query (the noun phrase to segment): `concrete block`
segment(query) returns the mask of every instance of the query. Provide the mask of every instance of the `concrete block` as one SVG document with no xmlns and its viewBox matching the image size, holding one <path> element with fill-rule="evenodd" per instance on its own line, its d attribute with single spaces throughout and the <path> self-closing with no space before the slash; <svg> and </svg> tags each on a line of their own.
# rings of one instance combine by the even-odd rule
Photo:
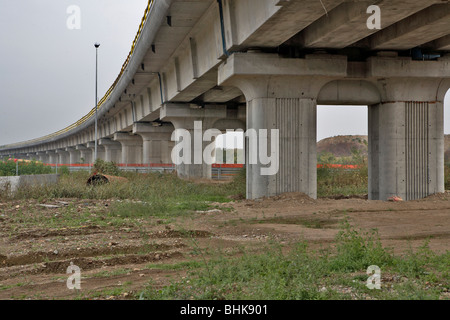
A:
<svg viewBox="0 0 450 320">
<path fill-rule="evenodd" d="M 4 177 L 0 177 L 0 191 L 9 192 L 12 194 L 16 192 L 19 188 L 26 187 L 32 187 L 48 185 L 54 184 L 58 183 L 59 179 L 59 175 L 55 174 L 47 174 L 43 175 L 28 175 L 20 176 Z"/>
</svg>

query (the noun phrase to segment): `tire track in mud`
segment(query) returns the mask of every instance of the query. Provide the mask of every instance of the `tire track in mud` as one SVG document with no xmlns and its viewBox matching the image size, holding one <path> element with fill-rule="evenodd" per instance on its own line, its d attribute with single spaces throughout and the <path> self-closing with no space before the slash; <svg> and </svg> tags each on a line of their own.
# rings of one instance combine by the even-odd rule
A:
<svg viewBox="0 0 450 320">
<path fill-rule="evenodd" d="M 214 234 L 207 231 L 199 230 L 175 231 L 177 230 L 164 230 L 166 231 L 161 231 L 150 234 L 149 233 L 149 238 L 157 238 L 161 239 L 166 238 L 207 238 L 212 237 L 215 235 Z"/>
<path fill-rule="evenodd" d="M 102 228 L 98 226 L 86 226 L 88 227 L 68 228 L 49 230 L 41 229 L 26 231 L 20 233 L 9 238 L 9 242 L 25 240 L 32 239 L 36 239 L 53 237 L 64 236 L 89 235 L 95 234 L 106 233 L 111 230 L 108 228 Z"/>
<path fill-rule="evenodd" d="M 79 250 L 67 250 L 57 254 L 46 252 L 33 252 L 20 256 L 10 257 L 0 256 L 0 267 L 8 267 L 22 265 L 29 265 L 29 264 L 46 262 L 57 259 L 78 258 L 83 258 L 104 256 L 136 254 L 151 251 L 167 251 L 176 248 L 182 248 L 186 246 L 182 243 L 173 245 L 163 244 L 151 244 L 136 246 L 119 247 L 97 248 L 82 248 Z"/>
<path fill-rule="evenodd" d="M 139 255 L 135 254 L 122 257 L 116 257 L 103 260 L 98 260 L 87 258 L 80 258 L 70 259 L 63 261 L 56 261 L 45 263 L 32 270 L 31 274 L 56 274 L 65 273 L 70 263 L 78 266 L 82 271 L 86 271 L 106 267 L 112 267 L 121 265 L 136 264 L 140 264 L 165 260 L 172 258 L 184 257 L 182 253 L 178 251 L 172 251 L 163 253 L 157 252 L 145 255 Z"/>
<path fill-rule="evenodd" d="M 14 256 L 0 255 L 0 281 L 14 277 L 26 275 L 49 274 L 65 273 L 71 262 L 86 271 L 90 270 L 129 264 L 140 264 L 159 261 L 167 259 L 184 257 L 183 252 L 189 247 L 176 239 L 203 238 L 209 238 L 215 235 L 207 231 L 195 230 L 178 231 L 169 229 L 145 234 L 134 234 L 137 238 L 142 237 L 149 239 L 162 239 L 162 243 L 147 243 L 134 246 L 130 245 L 122 246 L 118 243 L 113 243 L 106 246 L 82 248 L 72 248 L 58 252 L 45 251 L 29 252 L 25 254 Z M 9 242 L 16 242 L 25 239 L 35 239 L 62 236 L 73 236 L 104 233 L 109 231 L 96 226 L 86 228 L 50 230 L 33 230 L 16 235 Z M 169 241 L 174 238 L 175 242 Z"/>
<path fill-rule="evenodd" d="M 13 236 L 9 237 L 8 241 L 11 242 L 24 240 L 46 238 L 62 236 L 91 235 L 96 234 L 107 233 L 113 231 L 117 232 L 118 231 L 130 232 L 132 228 L 121 228 L 120 230 L 116 230 L 109 228 L 104 228 L 93 225 L 95 226 L 90 226 L 78 228 L 68 228 L 49 230 L 42 229 L 25 231 Z M 214 236 L 215 235 L 207 231 L 197 230 L 178 231 L 174 230 L 165 230 L 148 234 L 148 237 L 153 238 L 189 238 L 193 237 L 198 238 L 205 238 Z M 142 237 L 140 233 L 137 237 Z"/>
<path fill-rule="evenodd" d="M 104 270 L 105 267 L 114 267 L 124 265 L 137 265 L 152 262 L 160 262 L 166 260 L 184 257 L 183 253 L 179 251 L 172 251 L 168 252 L 159 252 L 143 255 L 136 254 L 105 259 L 82 258 L 78 258 L 41 263 L 33 265 L 23 265 L 14 267 L 8 271 L 8 268 L 0 268 L 0 281 L 13 278 L 19 276 L 46 274 L 65 274 L 68 268 L 72 263 L 77 266 L 80 267 L 81 271 L 86 271 L 98 269 Z"/>
</svg>

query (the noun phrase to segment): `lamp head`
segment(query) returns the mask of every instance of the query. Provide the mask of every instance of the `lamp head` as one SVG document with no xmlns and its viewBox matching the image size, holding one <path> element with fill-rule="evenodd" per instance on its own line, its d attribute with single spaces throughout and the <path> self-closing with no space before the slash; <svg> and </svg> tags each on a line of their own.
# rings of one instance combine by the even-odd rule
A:
<svg viewBox="0 0 450 320">
<path fill-rule="evenodd" d="M 96 43 L 94 44 L 95 48 L 99 48 L 100 47 L 100 43 Z"/>
</svg>

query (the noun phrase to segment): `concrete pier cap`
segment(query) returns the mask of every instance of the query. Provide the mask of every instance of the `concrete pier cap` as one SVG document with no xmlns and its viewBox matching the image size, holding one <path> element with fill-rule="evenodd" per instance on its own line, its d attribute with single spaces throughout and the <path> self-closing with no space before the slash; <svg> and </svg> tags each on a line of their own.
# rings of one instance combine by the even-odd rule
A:
<svg viewBox="0 0 450 320">
<path fill-rule="evenodd" d="M 105 158 L 105 151 L 106 151 L 103 145 L 100 145 L 98 142 L 100 141 L 97 141 L 97 155 L 98 159 L 104 160 Z M 95 162 L 96 159 L 94 159 L 95 155 L 95 141 L 91 141 L 86 144 L 87 149 L 91 150 L 91 162 Z"/>
<path fill-rule="evenodd" d="M 383 100 L 380 92 L 376 85 L 366 80 L 333 80 L 324 85 L 320 91 L 317 100 L 319 105 L 371 105 L 379 103 Z"/>
<path fill-rule="evenodd" d="M 283 97 L 284 98 L 309 98 L 316 99 L 319 92 L 326 83 L 339 78 L 347 76 L 347 57 L 343 56 L 323 54 L 316 54 L 306 55 L 305 59 L 283 58 L 276 54 L 254 53 L 235 53 L 219 66 L 218 77 L 218 84 L 221 86 L 236 86 L 243 92 L 247 101 L 260 97 L 269 98 Z"/>
<path fill-rule="evenodd" d="M 75 164 L 79 162 L 80 160 L 80 151 L 78 150 L 74 147 L 68 147 L 64 149 L 69 153 L 69 163 L 71 164 Z"/>
<path fill-rule="evenodd" d="M 56 149 L 56 151 L 55 151 L 58 157 L 59 155 L 59 164 L 69 164 L 70 162 L 70 154 L 67 150 L 66 152 L 66 148 L 62 148 L 60 149 Z"/>
<path fill-rule="evenodd" d="M 224 134 L 228 130 L 235 130 L 239 129 L 246 130 L 246 123 L 247 109 L 246 105 L 240 105 L 236 107 L 238 108 L 233 108 L 227 109 L 227 114 L 226 118 L 217 120 L 213 125 L 213 127 L 223 132 Z"/>
<path fill-rule="evenodd" d="M 324 85 L 347 75 L 347 57 L 323 54 L 308 55 L 303 59 L 282 58 L 276 54 L 248 53 L 235 53 L 219 66 L 219 85 L 236 86 L 243 92 L 247 102 L 247 130 L 256 130 L 258 135 L 268 130 L 267 136 L 260 136 L 256 139 L 246 136 L 247 158 L 247 198 L 252 199 L 276 195 L 287 192 L 302 192 L 313 198 L 317 198 L 317 158 L 316 154 L 317 98 Z M 273 163 L 267 164 L 265 151 L 272 156 Z M 261 149 L 265 143 L 266 149 Z M 274 165 L 276 170 L 272 170 Z"/>
<path fill-rule="evenodd" d="M 107 138 L 103 138 L 98 141 L 100 146 L 102 146 L 105 150 L 105 156 L 104 160 L 108 162 L 120 163 L 122 159 L 122 146 L 120 142 L 111 140 L 112 139 Z"/>
<path fill-rule="evenodd" d="M 143 143 L 143 162 L 146 164 L 167 164 L 171 163 L 171 159 L 170 154 L 172 145 L 171 140 L 171 136 L 175 129 L 173 125 L 169 123 L 144 122 L 133 123 L 133 134 L 141 136 Z"/>
<path fill-rule="evenodd" d="M 80 144 L 75 147 L 79 152 L 80 150 L 80 162 L 89 163 L 91 163 L 92 159 L 92 153 L 91 149 L 87 148 L 88 147 L 84 144 Z"/>
<path fill-rule="evenodd" d="M 60 163 L 59 162 L 59 156 L 56 152 L 55 150 L 49 150 L 45 152 L 48 155 L 49 163 L 54 164 Z"/>
<path fill-rule="evenodd" d="M 134 135 L 128 132 L 118 132 L 114 134 L 113 140 L 121 143 L 122 147 L 122 151 L 121 155 L 122 155 L 121 163 L 126 164 L 141 164 L 143 156 L 143 142 L 142 138 L 138 135 Z"/>
<path fill-rule="evenodd" d="M 167 103 L 162 106 L 160 113 L 160 120 L 167 121 L 172 123 L 176 131 L 172 135 L 171 140 L 178 144 L 182 141 L 186 142 L 179 137 L 177 133 L 183 130 L 189 134 L 191 140 L 187 143 L 190 145 L 190 150 L 183 150 L 183 155 L 187 159 L 182 163 L 176 164 L 177 173 L 179 177 L 191 179 L 203 179 L 201 178 L 211 179 L 212 175 L 211 168 L 211 164 L 206 163 L 203 158 L 203 152 L 210 142 L 203 141 L 202 137 L 206 130 L 213 129 L 213 124 L 219 120 L 227 117 L 227 110 L 226 105 L 206 105 L 202 106 L 194 104 L 185 104 Z M 177 144 L 172 152 L 172 158 L 178 151 Z M 195 127 L 196 122 L 201 122 L 201 130 Z M 200 141 L 196 143 L 196 137 L 200 137 Z M 184 152 L 188 153 L 185 156 Z"/>
</svg>

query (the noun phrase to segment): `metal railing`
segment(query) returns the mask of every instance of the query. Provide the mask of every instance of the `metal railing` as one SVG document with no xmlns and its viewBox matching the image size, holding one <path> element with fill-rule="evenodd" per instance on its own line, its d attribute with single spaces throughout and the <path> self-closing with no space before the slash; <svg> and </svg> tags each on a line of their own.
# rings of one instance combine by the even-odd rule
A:
<svg viewBox="0 0 450 320">
<path fill-rule="evenodd" d="M 175 165 L 171 164 L 117 164 L 119 170 L 127 172 L 143 173 L 158 172 L 166 173 L 175 171 L 176 169 Z M 212 164 L 212 178 L 216 180 L 224 180 L 231 179 L 239 173 L 244 167 L 244 165 L 234 164 L 236 165 L 218 164 Z M 60 171 L 62 167 L 66 167 L 72 172 L 91 170 L 94 164 L 46 164 L 44 165 L 52 167 Z"/>
</svg>

